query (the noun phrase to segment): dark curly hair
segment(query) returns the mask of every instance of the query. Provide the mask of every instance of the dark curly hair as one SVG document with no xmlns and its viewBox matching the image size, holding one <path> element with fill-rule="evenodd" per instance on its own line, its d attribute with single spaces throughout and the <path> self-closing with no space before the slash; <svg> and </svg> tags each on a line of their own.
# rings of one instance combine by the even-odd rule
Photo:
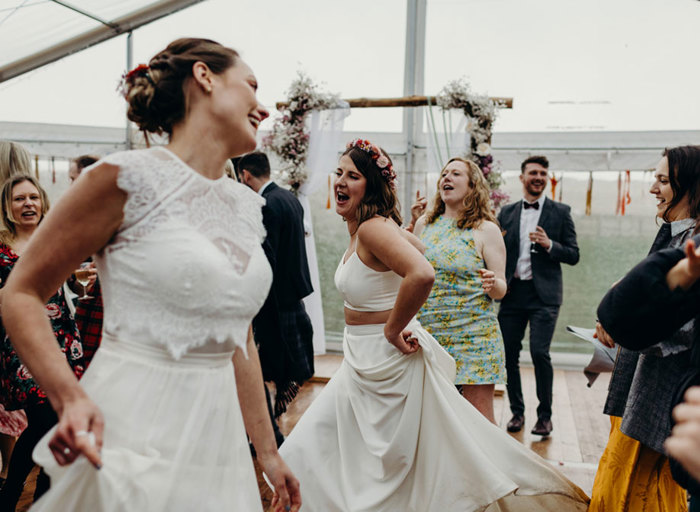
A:
<svg viewBox="0 0 700 512">
<path fill-rule="evenodd" d="M 663 156 L 668 159 L 669 175 L 669 181 L 672 191 L 672 198 L 663 213 L 662 219 L 667 222 L 671 222 L 670 211 L 687 195 L 689 217 L 700 221 L 700 145 L 689 145 L 664 149 Z"/>
<path fill-rule="evenodd" d="M 197 62 L 204 62 L 214 74 L 221 74 L 234 65 L 239 56 L 236 51 L 211 40 L 195 38 L 182 38 L 174 41 L 150 60 L 147 71 L 131 74 L 124 79 L 125 97 L 128 103 L 127 117 L 139 126 L 142 131 L 160 134 L 164 132 L 171 136 L 174 126 L 184 118 L 187 109 L 185 93 L 185 84 L 192 75 L 192 67 Z"/>
<path fill-rule="evenodd" d="M 377 215 L 394 220 L 400 226 L 402 222 L 399 202 L 395 190 L 382 174 L 381 170 L 377 165 L 371 154 L 357 147 L 350 147 L 343 152 L 342 156 L 348 156 L 358 170 L 366 179 L 366 185 L 365 194 L 356 212 L 356 218 L 359 225 Z M 391 159 L 383 148 L 379 148 L 382 154 L 386 156 L 392 166 Z"/>
</svg>

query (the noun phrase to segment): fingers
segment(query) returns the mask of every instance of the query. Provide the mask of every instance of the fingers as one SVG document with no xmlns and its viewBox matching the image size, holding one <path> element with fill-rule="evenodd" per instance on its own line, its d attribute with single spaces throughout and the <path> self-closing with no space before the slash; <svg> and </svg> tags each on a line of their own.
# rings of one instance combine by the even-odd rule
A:
<svg viewBox="0 0 700 512">
<path fill-rule="evenodd" d="M 419 200 L 421 197 L 420 191 L 418 188 L 416 191 L 416 200 Z"/>
<path fill-rule="evenodd" d="M 615 342 L 599 322 L 596 322 L 596 330 L 595 337 L 599 339 L 605 346 L 612 348 L 615 346 Z"/>
<path fill-rule="evenodd" d="M 689 403 L 694 403 L 700 405 L 700 386 L 693 386 L 686 391 L 684 397 L 685 401 Z"/>
</svg>

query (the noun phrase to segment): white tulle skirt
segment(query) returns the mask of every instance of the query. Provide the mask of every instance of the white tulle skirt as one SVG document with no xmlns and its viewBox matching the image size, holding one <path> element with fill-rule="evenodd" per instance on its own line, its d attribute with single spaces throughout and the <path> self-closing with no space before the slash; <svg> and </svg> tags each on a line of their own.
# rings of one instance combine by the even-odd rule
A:
<svg viewBox="0 0 700 512">
<path fill-rule="evenodd" d="M 105 430 L 102 454 L 103 466 L 99 471 L 93 468 L 83 456 L 67 467 L 58 466 L 47 446 L 53 431 L 41 440 L 34 452 L 34 460 L 44 467 L 51 479 L 51 489 L 33 506 L 32 511 L 150 511 L 262 511 L 260 497 L 237 396 L 231 351 L 207 353 L 200 349 L 176 361 L 162 348 L 115 340 L 106 335 L 81 383 L 89 395 L 101 409 L 105 418 Z"/>
<path fill-rule="evenodd" d="M 421 350 L 411 355 L 403 355 L 383 337 L 383 325 L 346 326 L 344 338 L 344 362 L 323 391 L 312 404 L 282 446 L 281 454 L 301 482 L 304 512 L 384 512 L 407 511 L 420 512 L 513 511 L 585 511 L 588 499 L 582 491 L 542 459 L 487 420 L 460 395 L 452 384 L 455 370 L 454 360 L 415 320 L 409 326 L 420 341 Z"/>
</svg>

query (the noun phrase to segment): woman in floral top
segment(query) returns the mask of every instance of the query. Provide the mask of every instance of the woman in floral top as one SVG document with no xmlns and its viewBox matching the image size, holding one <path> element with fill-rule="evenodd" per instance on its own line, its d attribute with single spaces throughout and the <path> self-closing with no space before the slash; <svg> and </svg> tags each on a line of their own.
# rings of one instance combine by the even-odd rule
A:
<svg viewBox="0 0 700 512">
<path fill-rule="evenodd" d="M 26 412 L 28 425 L 18 440 L 13 451 L 7 479 L 0 493 L 0 510 L 13 510 L 21 494 L 26 477 L 34 465 L 30 455 L 37 442 L 57 421 L 56 415 L 48 402 L 45 394 L 38 386 L 25 366 L 19 359 L 3 328 L 0 326 L 0 402 L 9 411 L 22 409 Z M 0 197 L 2 217 L 8 229 L 0 233 L 0 286 L 4 284 L 32 234 L 48 210 L 48 200 L 45 192 L 32 176 L 14 176 L 4 183 Z M 77 377 L 81 377 L 84 368 L 82 348 L 78 331 L 65 300 L 63 289 L 61 287 L 46 304 L 46 311 L 59 345 Z M 37 482 L 35 500 L 48 488 L 48 480 L 41 472 Z"/>
<path fill-rule="evenodd" d="M 442 169 L 438 182 L 438 189 L 432 209 L 416 221 L 414 232 L 426 246 L 425 256 L 435 269 L 435 282 L 430 295 L 418 314 L 421 323 L 455 359 L 457 370 L 455 384 L 460 385 L 463 396 L 488 419 L 494 423 L 493 398 L 495 384 L 505 382 L 504 348 L 494 301 L 502 298 L 506 292 L 505 271 L 506 251 L 501 231 L 492 212 L 488 185 L 480 169 L 472 161 L 454 157 Z M 425 209 L 425 202 L 419 199 L 412 209 L 412 217 L 418 217 Z"/>
</svg>

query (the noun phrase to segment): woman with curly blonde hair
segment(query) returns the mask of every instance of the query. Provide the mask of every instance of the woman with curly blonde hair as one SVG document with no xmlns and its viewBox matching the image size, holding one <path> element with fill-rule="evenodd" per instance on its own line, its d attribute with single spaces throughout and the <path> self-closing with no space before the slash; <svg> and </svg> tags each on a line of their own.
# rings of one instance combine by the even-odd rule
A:
<svg viewBox="0 0 700 512">
<path fill-rule="evenodd" d="M 491 206 L 488 185 L 481 171 L 475 163 L 461 158 L 451 158 L 441 172 L 432 209 L 419 218 L 425 209 L 425 202 L 420 200 L 412 208 L 415 226 L 414 232 L 426 246 L 425 256 L 433 266 L 436 276 L 434 285 L 428 298 L 419 313 L 421 323 L 455 359 L 457 366 L 456 385 L 461 386 L 462 395 L 488 419 L 495 423 L 493 408 L 493 395 L 495 384 L 505 382 L 504 348 L 494 301 L 502 298 L 506 291 L 505 271 L 506 251 L 501 232 Z"/>
</svg>

